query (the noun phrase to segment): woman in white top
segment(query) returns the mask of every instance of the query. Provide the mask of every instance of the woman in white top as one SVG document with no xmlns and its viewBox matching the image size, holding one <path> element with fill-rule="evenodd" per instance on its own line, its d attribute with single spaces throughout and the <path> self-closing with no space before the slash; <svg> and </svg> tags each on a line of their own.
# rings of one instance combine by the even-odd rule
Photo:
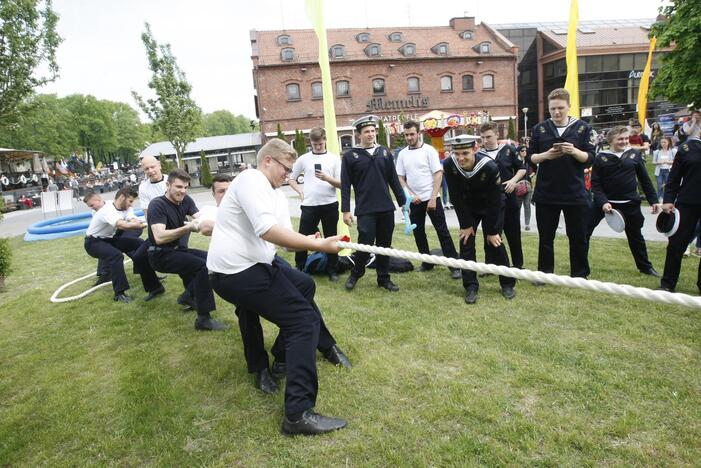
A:
<svg viewBox="0 0 701 468">
<path fill-rule="evenodd" d="M 659 149 L 654 151 L 652 163 L 655 167 L 655 174 L 657 185 L 658 198 L 662 198 L 664 191 L 664 186 L 667 182 L 674 158 L 676 153 L 676 149 L 673 145 L 670 137 L 663 137 L 660 141 Z"/>
</svg>

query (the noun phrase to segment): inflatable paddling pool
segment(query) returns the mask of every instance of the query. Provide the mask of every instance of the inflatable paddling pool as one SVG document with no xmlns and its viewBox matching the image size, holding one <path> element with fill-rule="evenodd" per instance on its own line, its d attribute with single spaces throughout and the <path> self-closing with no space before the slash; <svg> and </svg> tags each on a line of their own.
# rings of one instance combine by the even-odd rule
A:
<svg viewBox="0 0 701 468">
<path fill-rule="evenodd" d="M 85 212 L 77 214 L 62 216 L 42 221 L 35 223 L 29 227 L 25 235 L 24 240 L 29 241 L 50 240 L 80 235 L 83 235 L 89 226 L 92 216 L 92 212 Z M 143 217 L 143 210 L 135 210 L 135 216 Z"/>
</svg>

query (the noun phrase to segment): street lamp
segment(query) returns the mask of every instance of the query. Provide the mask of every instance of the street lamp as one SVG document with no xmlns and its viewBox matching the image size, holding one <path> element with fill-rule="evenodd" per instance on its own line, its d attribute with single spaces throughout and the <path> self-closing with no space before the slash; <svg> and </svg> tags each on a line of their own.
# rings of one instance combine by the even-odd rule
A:
<svg viewBox="0 0 701 468">
<path fill-rule="evenodd" d="M 521 109 L 524 115 L 524 142 L 527 138 L 527 117 L 528 107 L 525 107 Z"/>
</svg>

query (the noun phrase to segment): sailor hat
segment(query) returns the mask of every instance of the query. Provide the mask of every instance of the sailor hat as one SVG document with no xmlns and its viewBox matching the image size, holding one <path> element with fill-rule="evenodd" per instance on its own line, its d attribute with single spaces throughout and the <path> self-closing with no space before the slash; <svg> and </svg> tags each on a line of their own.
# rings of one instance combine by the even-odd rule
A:
<svg viewBox="0 0 701 468">
<path fill-rule="evenodd" d="M 480 138 L 481 137 L 470 135 L 465 134 L 445 139 L 445 144 L 451 145 L 452 149 L 459 149 L 474 148 Z"/>
<path fill-rule="evenodd" d="M 677 231 L 679 226 L 680 220 L 680 215 L 679 211 L 675 209 L 673 212 L 669 213 L 661 212 L 658 216 L 656 223 L 656 227 L 657 231 L 663 234 L 667 237 L 673 236 Z"/>
<path fill-rule="evenodd" d="M 372 115 L 368 115 L 358 119 L 351 124 L 359 133 L 362 128 L 371 125 L 377 127 L 378 125 L 379 117 Z"/>
</svg>

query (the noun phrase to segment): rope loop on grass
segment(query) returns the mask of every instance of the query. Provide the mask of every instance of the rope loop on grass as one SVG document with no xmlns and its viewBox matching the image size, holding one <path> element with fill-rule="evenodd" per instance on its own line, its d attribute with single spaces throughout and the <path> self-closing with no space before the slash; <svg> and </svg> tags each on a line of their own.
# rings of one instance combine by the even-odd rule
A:
<svg viewBox="0 0 701 468">
<path fill-rule="evenodd" d="M 697 308 L 701 308 L 701 298 L 680 293 L 675 293 L 628 285 L 558 275 L 554 274 L 470 261 L 401 250 L 342 241 L 338 241 L 338 246 L 342 249 L 348 249 L 427 263 L 454 268 L 466 269 L 480 273 L 487 273 L 535 282 L 624 296 L 656 302 Z"/>
<path fill-rule="evenodd" d="M 61 303 L 68 302 L 80 299 L 94 292 L 103 287 L 111 285 L 111 281 L 106 282 L 92 287 L 77 295 L 65 298 L 60 298 L 58 297 L 63 290 L 77 283 L 96 276 L 96 273 L 91 273 L 64 284 L 57 289 L 50 298 L 51 303 Z M 128 258 L 124 262 L 125 265 L 132 260 Z"/>
</svg>

